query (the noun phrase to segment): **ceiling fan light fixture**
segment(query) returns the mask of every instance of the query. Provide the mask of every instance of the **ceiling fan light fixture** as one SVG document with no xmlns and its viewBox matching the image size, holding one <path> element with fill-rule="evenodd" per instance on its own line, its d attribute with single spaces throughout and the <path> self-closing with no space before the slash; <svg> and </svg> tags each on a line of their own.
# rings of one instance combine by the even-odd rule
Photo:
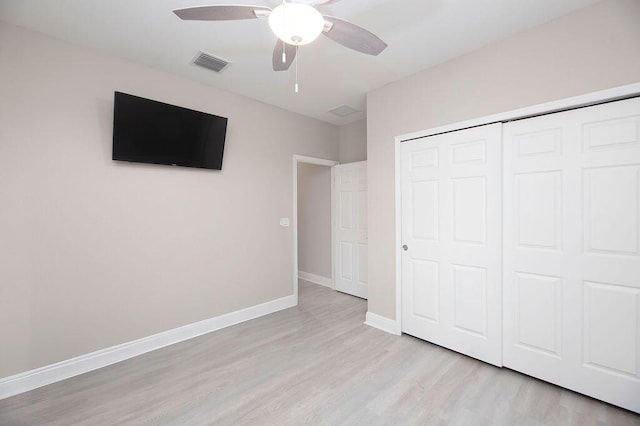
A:
<svg viewBox="0 0 640 426">
<path fill-rule="evenodd" d="M 324 28 L 325 22 L 320 12 L 313 7 L 303 3 L 284 3 L 274 9 L 269 16 L 269 24 L 272 30 L 280 40 L 286 43 L 294 45 L 304 45 L 312 42 L 320 35 Z"/>
</svg>

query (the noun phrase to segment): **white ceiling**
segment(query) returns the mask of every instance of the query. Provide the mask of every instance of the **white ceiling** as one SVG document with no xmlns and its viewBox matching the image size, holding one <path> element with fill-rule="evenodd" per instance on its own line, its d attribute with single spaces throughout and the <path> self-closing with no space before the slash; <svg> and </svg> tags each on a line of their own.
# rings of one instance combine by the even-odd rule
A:
<svg viewBox="0 0 640 426">
<path fill-rule="evenodd" d="M 597 2 L 597 0 L 343 0 L 321 9 L 322 13 L 350 21 L 367 29 L 382 38 L 389 46 L 381 55 L 374 57 L 349 50 L 324 37 L 299 50 L 299 71 L 300 93 L 295 95 L 293 66 L 288 72 L 272 72 L 271 57 L 276 38 L 271 32 L 266 20 L 211 22 L 182 21 L 172 13 L 173 9 L 212 4 L 245 4 L 275 7 L 281 0 L 1 0 L 0 5 L 0 19 L 68 41 L 111 53 L 209 85 L 227 90 L 299 113 L 338 125 L 349 123 L 365 117 L 367 92 L 434 65 Z M 191 64 L 199 49 L 232 62 L 220 75 Z M 328 110 L 344 103 L 362 112 L 342 118 L 329 114 Z"/>
</svg>

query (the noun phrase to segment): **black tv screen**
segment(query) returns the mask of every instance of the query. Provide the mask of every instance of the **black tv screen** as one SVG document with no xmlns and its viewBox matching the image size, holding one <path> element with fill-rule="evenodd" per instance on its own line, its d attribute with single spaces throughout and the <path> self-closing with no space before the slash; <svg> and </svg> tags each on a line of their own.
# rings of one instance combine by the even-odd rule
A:
<svg viewBox="0 0 640 426">
<path fill-rule="evenodd" d="M 221 170 L 226 133 L 227 118 L 217 116 L 115 91 L 114 107 L 113 160 L 193 167 Z"/>
</svg>

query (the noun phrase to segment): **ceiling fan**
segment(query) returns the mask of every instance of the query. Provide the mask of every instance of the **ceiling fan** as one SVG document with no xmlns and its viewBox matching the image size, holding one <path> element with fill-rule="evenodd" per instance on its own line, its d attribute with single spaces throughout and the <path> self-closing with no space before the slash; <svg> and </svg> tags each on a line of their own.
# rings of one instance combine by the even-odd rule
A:
<svg viewBox="0 0 640 426">
<path fill-rule="evenodd" d="M 282 4 L 273 9 L 262 6 L 236 5 L 214 5 L 179 9 L 172 11 L 183 20 L 212 21 L 243 20 L 250 19 L 268 18 L 270 27 L 279 39 L 274 49 L 273 56 L 273 71 L 284 71 L 289 69 L 296 55 L 297 47 L 312 42 L 321 34 L 346 47 L 366 54 L 378 56 L 388 45 L 375 35 L 365 29 L 346 21 L 333 17 L 322 15 L 315 7 L 334 3 L 340 0 L 283 0 Z"/>
</svg>

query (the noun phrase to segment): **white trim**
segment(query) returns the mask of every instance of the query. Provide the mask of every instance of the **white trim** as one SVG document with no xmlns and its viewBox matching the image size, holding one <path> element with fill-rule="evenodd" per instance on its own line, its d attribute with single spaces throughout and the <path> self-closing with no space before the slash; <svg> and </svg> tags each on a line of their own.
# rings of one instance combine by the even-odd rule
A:
<svg viewBox="0 0 640 426">
<path fill-rule="evenodd" d="M 335 234 L 336 214 L 335 207 L 336 203 L 335 186 L 335 165 L 331 167 L 331 201 L 330 199 L 331 207 L 331 224 L 330 222 L 331 230 L 331 282 L 330 287 L 335 290 L 336 272 L 336 264 L 335 257 L 336 259 L 335 240 Z"/>
<path fill-rule="evenodd" d="M 292 200 L 292 223 L 293 227 L 292 238 L 293 240 L 292 245 L 293 249 L 292 276 L 292 285 L 293 293 L 297 304 L 298 300 L 298 226 L 298 194 L 297 196 L 298 188 L 298 156 L 293 155 L 292 164 L 293 187 Z"/>
<path fill-rule="evenodd" d="M 332 278 L 319 275 L 301 271 L 298 271 L 298 278 L 306 281 L 333 289 L 333 282 Z"/>
<path fill-rule="evenodd" d="M 338 161 L 319 158 L 299 155 L 294 155 L 294 161 L 299 162 L 305 163 L 331 167 L 340 163 Z"/>
<path fill-rule="evenodd" d="M 0 400 L 91 371 L 144 354 L 151 351 L 196 337 L 237 324 L 285 309 L 296 306 L 296 299 L 292 295 L 264 303 L 180 327 L 132 341 L 100 350 L 36 369 L 0 379 Z"/>
<path fill-rule="evenodd" d="M 396 221 L 395 232 L 396 254 L 395 258 L 396 264 L 396 272 L 395 276 L 396 282 L 396 289 L 395 293 L 396 301 L 395 324 L 395 334 L 400 335 L 402 331 L 402 287 L 401 283 L 402 275 L 402 253 L 401 248 L 403 244 L 402 239 L 402 198 L 401 187 L 402 183 L 401 179 L 402 173 L 401 142 L 400 138 L 396 136 L 394 145 L 395 151 L 395 211 Z"/>
<path fill-rule="evenodd" d="M 429 136 L 433 135 L 492 123 L 503 122 L 544 114 L 611 101 L 622 99 L 633 96 L 640 95 L 640 82 L 618 87 L 554 101 L 487 116 L 428 129 L 398 136 L 403 141 Z"/>
<path fill-rule="evenodd" d="M 366 319 L 364 324 L 378 329 L 394 335 L 400 335 L 401 333 L 397 331 L 398 329 L 396 321 L 378 315 L 371 312 L 366 312 Z"/>
<path fill-rule="evenodd" d="M 401 227 L 402 218 L 401 209 L 401 172 L 400 143 L 405 141 L 492 123 L 503 122 L 580 107 L 618 100 L 640 95 L 640 82 L 586 94 L 522 108 L 492 115 L 455 123 L 397 136 L 395 140 L 395 205 L 396 259 L 396 272 L 395 276 L 396 280 L 396 334 L 401 334 L 402 305 L 401 300 L 402 276 L 402 266 L 400 249 L 402 244 Z"/>
<path fill-rule="evenodd" d="M 293 202 L 292 220 L 293 236 L 293 268 L 292 279 L 293 293 L 297 305 L 298 297 L 298 278 L 299 274 L 298 267 L 298 199 L 297 195 L 298 181 L 298 163 L 305 163 L 331 167 L 331 216 L 332 220 L 331 231 L 331 240 L 332 250 L 331 248 L 332 276 L 333 274 L 333 260 L 334 256 L 333 249 L 333 221 L 334 213 L 333 190 L 333 166 L 338 165 L 338 161 L 299 155 L 293 155 L 293 168 L 292 172 L 293 178 L 293 192 L 292 196 Z"/>
</svg>

